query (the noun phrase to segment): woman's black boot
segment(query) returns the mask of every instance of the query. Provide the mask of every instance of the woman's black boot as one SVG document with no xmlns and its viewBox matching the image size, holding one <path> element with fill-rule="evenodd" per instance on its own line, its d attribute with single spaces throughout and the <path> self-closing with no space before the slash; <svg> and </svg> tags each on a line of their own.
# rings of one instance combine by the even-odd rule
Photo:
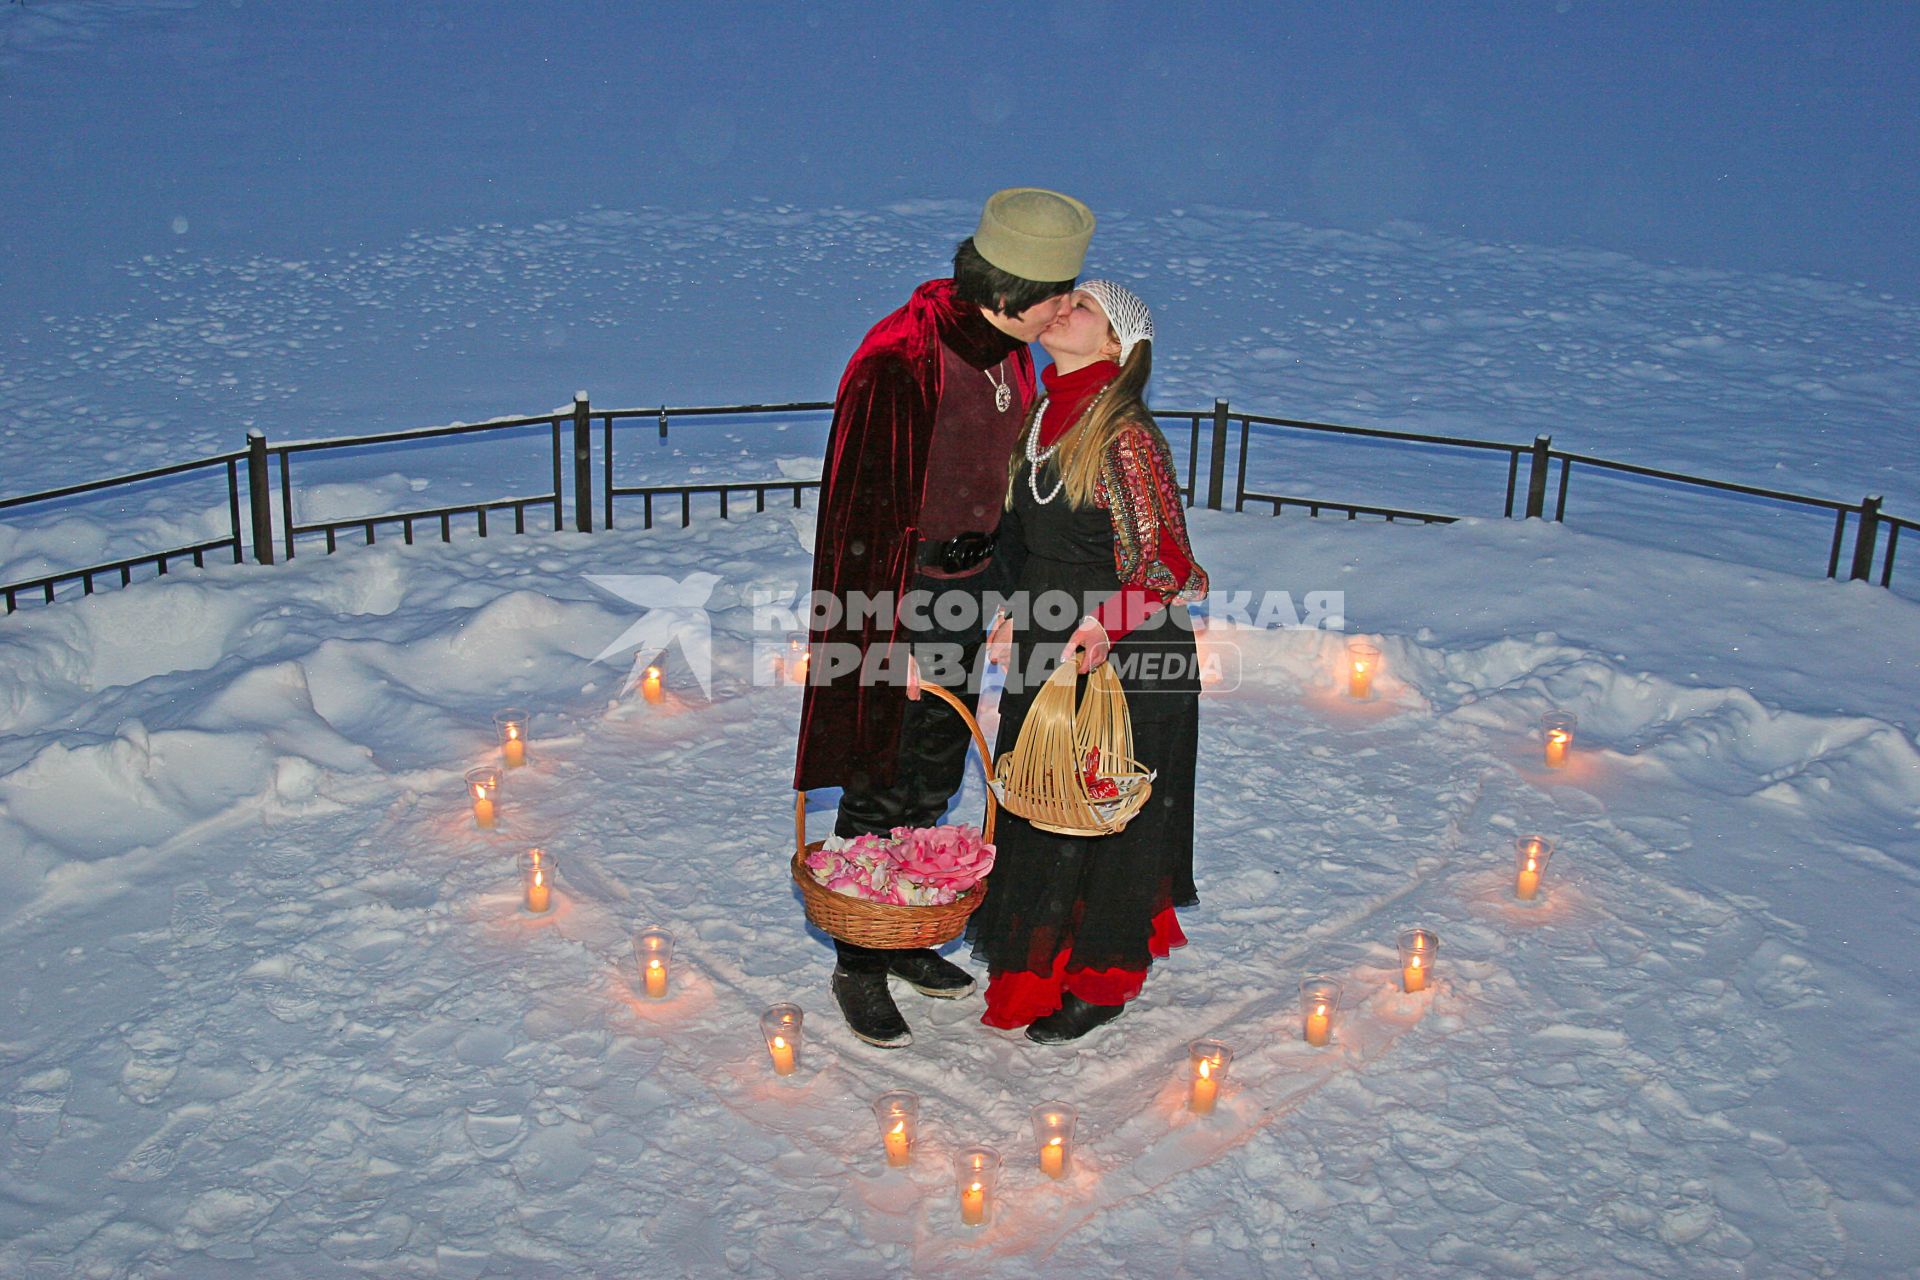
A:
<svg viewBox="0 0 1920 1280">
<path fill-rule="evenodd" d="M 1067 992 L 1061 1008 L 1029 1025 L 1026 1034 L 1029 1039 L 1039 1044 L 1063 1044 L 1077 1040 L 1096 1028 L 1119 1018 L 1125 1010 L 1125 1005 L 1094 1005 Z"/>
</svg>

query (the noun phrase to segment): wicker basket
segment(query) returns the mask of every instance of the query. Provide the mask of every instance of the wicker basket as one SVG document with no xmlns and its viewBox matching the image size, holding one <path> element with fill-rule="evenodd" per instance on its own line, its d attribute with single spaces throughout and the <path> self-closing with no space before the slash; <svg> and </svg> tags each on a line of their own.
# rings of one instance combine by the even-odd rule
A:
<svg viewBox="0 0 1920 1280">
<path fill-rule="evenodd" d="M 1075 708 L 1076 670 L 1071 663 L 1058 667 L 1035 696 L 1014 748 L 1001 757 L 994 771 L 995 790 L 1003 807 L 1045 831 L 1071 836 L 1099 836 L 1117 833 L 1139 812 L 1151 794 L 1153 774 L 1134 758 L 1131 724 L 1124 692 L 1112 665 L 1103 663 L 1088 675 L 1085 696 Z M 1090 796 L 1081 765 L 1094 748 L 1099 750 L 1099 774 L 1114 779 L 1120 794 L 1104 801 Z"/>
<path fill-rule="evenodd" d="M 945 943 L 961 935 L 972 912 L 983 900 L 987 887 L 984 881 L 948 905 L 912 906 L 877 903 L 834 892 L 815 881 L 805 864 L 806 855 L 822 847 L 825 841 L 807 842 L 804 792 L 795 794 L 796 852 L 791 863 L 791 873 L 799 889 L 807 919 L 830 936 L 861 946 L 885 950 L 925 948 Z M 922 690 L 948 703 L 962 718 L 971 733 L 989 780 L 993 777 L 991 754 L 976 721 L 961 701 L 946 689 L 936 685 L 922 685 Z M 998 807 L 991 787 L 987 789 L 982 838 L 992 843 Z"/>
</svg>

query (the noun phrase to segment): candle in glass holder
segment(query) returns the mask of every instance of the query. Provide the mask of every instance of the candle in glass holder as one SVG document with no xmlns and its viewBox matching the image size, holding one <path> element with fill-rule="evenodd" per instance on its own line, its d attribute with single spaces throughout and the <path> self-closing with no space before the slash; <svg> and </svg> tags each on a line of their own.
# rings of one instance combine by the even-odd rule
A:
<svg viewBox="0 0 1920 1280">
<path fill-rule="evenodd" d="M 646 995 L 653 999 L 665 998 L 668 990 L 669 971 L 673 946 L 672 934 L 664 928 L 652 926 L 635 935 L 634 948 Z"/>
<path fill-rule="evenodd" d="M 493 829 L 497 820 L 497 797 L 500 784 L 500 771 L 492 767 L 482 767 L 466 771 L 465 779 L 471 800 L 475 825 L 481 829 Z"/>
<path fill-rule="evenodd" d="M 788 637 L 784 667 L 786 679 L 789 684 L 804 684 L 806 680 L 809 656 L 809 651 L 803 638 L 797 635 Z"/>
<path fill-rule="evenodd" d="M 551 908 L 552 880 L 558 864 L 540 848 L 533 848 L 521 856 L 520 862 L 523 878 L 525 909 L 532 914 L 546 914 Z"/>
<path fill-rule="evenodd" d="M 651 704 L 660 704 L 664 699 L 661 669 L 656 665 L 650 665 L 645 670 L 642 681 L 642 690 L 645 701 Z"/>
<path fill-rule="evenodd" d="M 1380 650 L 1375 646 L 1362 642 L 1352 642 L 1347 647 L 1349 667 L 1349 697 L 1358 700 L 1370 699 L 1372 681 L 1379 664 Z"/>
<path fill-rule="evenodd" d="M 962 1224 L 970 1226 L 983 1226 L 990 1217 L 994 1190 L 1002 1159 L 994 1149 L 984 1146 L 973 1146 L 961 1150 L 956 1157 L 956 1171 Z"/>
<path fill-rule="evenodd" d="M 918 1098 L 913 1092 L 901 1090 L 884 1093 L 875 1101 L 874 1110 L 880 1126 L 887 1165 L 894 1168 L 905 1167 L 910 1163 L 912 1149 L 917 1137 Z"/>
<path fill-rule="evenodd" d="M 1342 984 L 1335 979 L 1323 976 L 1310 976 L 1300 983 L 1303 1037 L 1310 1046 L 1324 1047 L 1330 1043 L 1332 1028 L 1343 989 Z"/>
<path fill-rule="evenodd" d="M 780 1003 L 770 1007 L 761 1017 L 761 1024 L 774 1072 L 777 1076 L 791 1076 L 796 1071 L 802 1044 L 803 1012 L 799 1007 L 788 1003 Z"/>
<path fill-rule="evenodd" d="M 523 767 L 526 763 L 528 714 L 524 709 L 508 708 L 495 713 L 494 719 L 499 731 L 504 766 L 509 769 Z"/>
<path fill-rule="evenodd" d="M 1423 929 L 1410 929 L 1399 934 L 1398 938 L 1403 990 L 1409 994 L 1421 991 L 1427 987 L 1439 943 L 1438 935 Z"/>
<path fill-rule="evenodd" d="M 1049 1102 L 1033 1107 L 1031 1115 L 1041 1171 L 1050 1178 L 1061 1179 L 1067 1175 L 1071 1160 L 1074 1131 L 1077 1115 L 1076 1109 L 1065 1103 Z"/>
<path fill-rule="evenodd" d="M 1547 767 L 1556 769 L 1565 767 L 1570 751 L 1577 722 L 1576 717 L 1568 713 L 1555 711 L 1542 717 L 1542 728 L 1545 741 L 1545 763 Z"/>
<path fill-rule="evenodd" d="M 1208 1115 L 1214 1110 L 1219 1088 L 1226 1074 L 1233 1050 L 1220 1041 L 1203 1039 L 1194 1041 L 1190 1046 L 1190 1080 L 1188 1107 L 1195 1114 Z"/>
<path fill-rule="evenodd" d="M 1525 835 L 1516 839 L 1516 870 L 1515 897 L 1524 900 L 1532 900 L 1536 898 L 1547 863 L 1554 850 L 1553 844 L 1543 836 Z"/>
</svg>

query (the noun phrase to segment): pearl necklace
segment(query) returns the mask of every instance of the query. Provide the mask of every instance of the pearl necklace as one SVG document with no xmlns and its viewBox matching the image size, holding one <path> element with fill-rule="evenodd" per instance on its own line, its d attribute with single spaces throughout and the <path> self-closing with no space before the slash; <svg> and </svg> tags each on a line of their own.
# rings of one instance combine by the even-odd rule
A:
<svg viewBox="0 0 1920 1280">
<path fill-rule="evenodd" d="M 1040 493 L 1037 482 L 1037 474 L 1040 467 L 1056 453 L 1059 447 L 1059 441 L 1044 450 L 1038 448 L 1038 437 L 1049 398 L 1043 396 L 1036 409 L 1025 446 L 1025 455 L 1029 463 L 1028 478 L 1029 487 L 1033 497 L 1039 505 L 1047 505 L 1057 496 L 1064 484 L 1064 476 L 1058 476 L 1053 490 L 1043 497 Z"/>
<path fill-rule="evenodd" d="M 1038 448 L 1038 440 L 1049 397 L 1043 396 L 1035 410 L 1025 446 L 1025 456 L 1029 463 L 1028 478 L 1029 488 L 1036 503 L 1043 506 L 1049 504 L 1060 492 L 1064 485 L 1064 474 L 1058 475 L 1053 489 L 1043 497 L 1038 490 L 1037 472 L 1043 464 L 1053 457 L 1066 437 L 1075 429 L 1085 422 L 1107 389 L 1103 387 L 1091 399 L 1082 414 L 1053 445 L 1043 449 Z"/>
</svg>

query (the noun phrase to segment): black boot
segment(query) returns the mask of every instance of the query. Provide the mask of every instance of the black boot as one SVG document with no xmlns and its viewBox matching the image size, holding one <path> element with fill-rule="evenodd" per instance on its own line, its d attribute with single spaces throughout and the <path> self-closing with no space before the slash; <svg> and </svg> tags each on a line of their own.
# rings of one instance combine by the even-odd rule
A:
<svg viewBox="0 0 1920 1280">
<path fill-rule="evenodd" d="M 831 978 L 831 989 L 849 1027 L 858 1038 L 877 1047 L 894 1048 L 904 1047 L 912 1043 L 910 1028 L 898 1010 L 888 990 L 886 972 L 850 972 L 837 966 Z"/>
<path fill-rule="evenodd" d="M 887 952 L 886 957 L 886 972 L 900 977 L 921 994 L 941 999 L 954 999 L 966 996 L 974 990 L 975 980 L 966 970 L 940 956 L 930 948 Z"/>
<path fill-rule="evenodd" d="M 1064 1044 L 1077 1040 L 1093 1030 L 1120 1017 L 1125 1010 L 1125 1005 L 1093 1005 L 1070 993 L 1066 993 L 1060 1009 L 1033 1022 L 1026 1030 L 1028 1039 L 1041 1044 Z"/>
</svg>

